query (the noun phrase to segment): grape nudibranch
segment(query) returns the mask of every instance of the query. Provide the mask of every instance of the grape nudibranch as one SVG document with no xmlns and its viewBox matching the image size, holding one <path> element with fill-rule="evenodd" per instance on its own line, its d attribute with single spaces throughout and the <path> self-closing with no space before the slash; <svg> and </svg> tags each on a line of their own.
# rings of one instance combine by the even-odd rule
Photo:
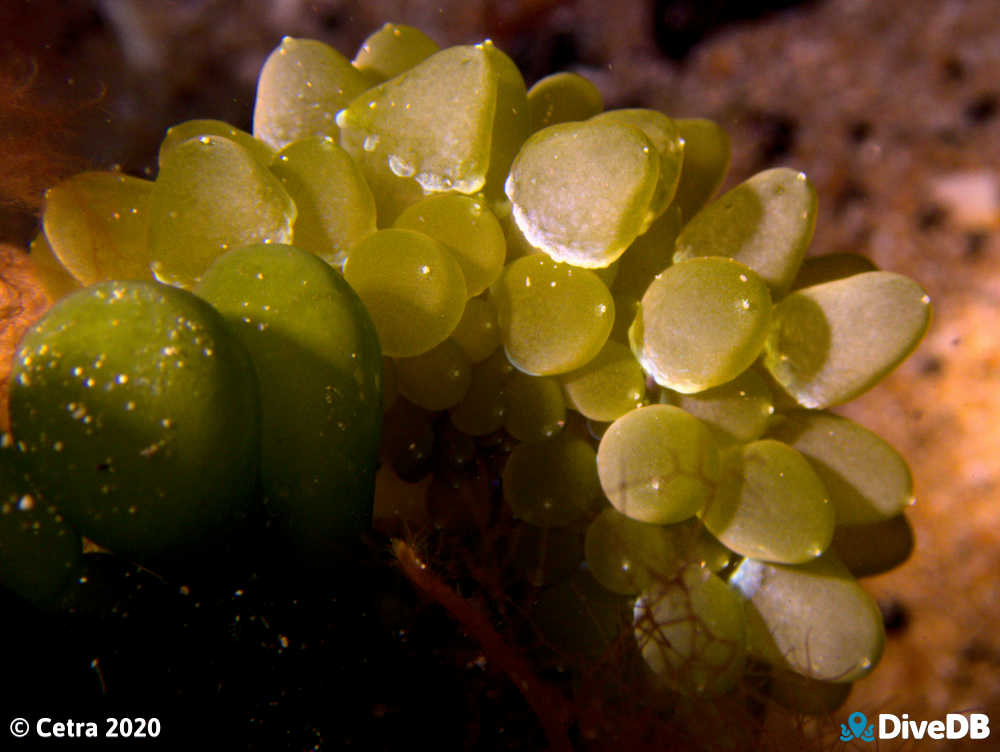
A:
<svg viewBox="0 0 1000 752">
<path fill-rule="evenodd" d="M 614 648 L 640 658 L 660 691 L 711 695 L 733 691 L 750 668 L 767 667 L 776 698 L 788 703 L 790 679 L 824 711 L 846 696 L 830 683 L 850 683 L 875 667 L 884 638 L 878 610 L 854 577 L 899 564 L 913 544 L 903 512 L 913 493 L 907 464 L 892 447 L 854 422 L 823 411 L 871 388 L 914 349 L 930 322 L 930 303 L 917 282 L 850 257 L 803 262 L 815 225 L 816 192 L 805 176 L 787 167 L 764 171 L 712 201 L 729 165 L 729 141 L 717 124 L 640 109 L 604 111 L 597 88 L 575 73 L 549 77 L 528 88 L 510 58 L 490 43 L 442 49 L 414 28 L 388 25 L 368 39 L 353 61 L 319 41 L 285 38 L 261 70 L 252 135 L 209 119 L 180 124 L 166 134 L 155 180 L 87 172 L 52 189 L 31 258 L 54 298 L 74 289 L 22 340 L 10 400 L 19 480 L 57 511 L 48 530 L 68 549 L 83 535 L 127 558 L 174 556 L 265 502 L 294 557 L 307 566 L 350 566 L 336 553 L 375 526 L 391 533 L 435 525 L 443 535 L 489 536 L 509 547 L 528 616 L 556 654 L 595 657 Z M 35 549 L 10 526 L 0 525 L 0 578 L 23 593 L 6 563 Z M 53 589 L 76 563 L 71 551 L 37 582 Z M 893 533 L 893 556 L 872 555 L 882 529 Z"/>
</svg>

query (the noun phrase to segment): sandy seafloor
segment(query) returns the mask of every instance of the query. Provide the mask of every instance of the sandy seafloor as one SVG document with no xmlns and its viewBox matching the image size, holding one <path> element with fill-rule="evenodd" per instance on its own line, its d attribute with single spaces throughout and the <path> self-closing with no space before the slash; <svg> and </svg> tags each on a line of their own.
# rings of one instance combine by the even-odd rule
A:
<svg viewBox="0 0 1000 752">
<path fill-rule="evenodd" d="M 887 439 L 907 457 L 915 475 L 917 502 L 909 512 L 918 543 L 910 561 L 892 573 L 866 581 L 890 618 L 888 647 L 878 671 L 857 685 L 845 708 L 937 719 L 949 712 L 992 712 L 998 731 L 974 749 L 1000 748 L 1000 285 L 1000 6 L 995 0 L 827 0 L 750 16 L 699 36 L 697 3 L 512 0 L 334 2 L 107 2 L 11 3 L 4 11 L 20 25 L 3 29 L 17 47 L 49 60 L 47 86 L 70 85 L 82 100 L 99 91 L 100 107 L 85 109 L 75 124 L 86 157 L 100 167 L 116 164 L 142 174 L 166 125 L 192 117 L 219 117 L 247 127 L 255 75 L 265 55 L 283 34 L 325 38 L 350 56 L 361 39 L 386 19 L 419 25 L 441 44 L 493 39 L 523 66 L 529 83 L 555 68 L 570 67 L 594 80 L 609 106 L 652 106 L 676 116 L 708 116 L 721 122 L 732 136 L 734 159 L 728 186 L 767 166 L 786 165 L 805 171 L 818 190 L 820 212 L 811 254 L 848 251 L 869 255 L 881 268 L 912 275 L 926 287 L 934 304 L 934 324 L 917 352 L 881 385 L 841 410 Z M 7 217 L 4 240 L 21 240 L 29 222 Z M 723 3 L 705 3 L 701 15 L 724 14 Z M 684 56 L 676 42 L 695 42 Z"/>
</svg>

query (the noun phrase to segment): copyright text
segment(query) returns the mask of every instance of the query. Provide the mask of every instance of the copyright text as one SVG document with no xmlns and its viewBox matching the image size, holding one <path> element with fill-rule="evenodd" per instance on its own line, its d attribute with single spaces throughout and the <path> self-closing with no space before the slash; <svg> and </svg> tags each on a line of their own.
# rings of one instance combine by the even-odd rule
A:
<svg viewBox="0 0 1000 752">
<path fill-rule="evenodd" d="M 161 731 L 161 724 L 158 718 L 107 718 L 102 721 L 81 721 L 70 719 L 55 719 L 48 717 L 40 717 L 33 723 L 25 718 L 19 717 L 11 720 L 9 727 L 10 734 L 16 738 L 24 738 L 33 735 L 39 738 L 52 739 L 103 738 L 109 739 L 120 738 L 138 739 L 159 737 Z"/>
</svg>

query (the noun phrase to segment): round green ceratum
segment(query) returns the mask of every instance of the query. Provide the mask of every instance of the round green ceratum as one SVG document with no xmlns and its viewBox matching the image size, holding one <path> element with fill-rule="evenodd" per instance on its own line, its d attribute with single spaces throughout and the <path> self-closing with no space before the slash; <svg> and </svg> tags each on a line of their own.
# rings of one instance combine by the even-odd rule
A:
<svg viewBox="0 0 1000 752">
<path fill-rule="evenodd" d="M 150 282 L 104 282 L 74 293 L 56 304 L 22 339 L 14 363 L 10 402 L 12 433 L 24 452 L 30 479 L 47 502 L 56 505 L 82 534 L 122 555 L 138 559 L 180 556 L 207 543 L 244 514 L 257 485 L 259 419 L 256 379 L 247 352 L 229 331 L 220 315 L 200 298 L 182 290 Z"/>
<path fill-rule="evenodd" d="M 722 478 L 716 495 L 703 511 L 702 520 L 709 531 L 732 551 L 740 555 L 778 563 L 797 564 L 807 562 L 824 552 L 832 539 L 835 524 L 834 507 L 830 502 L 827 490 L 807 460 L 791 446 L 771 438 L 747 443 L 725 453 L 722 462 Z"/>
<path fill-rule="evenodd" d="M 505 187 L 517 226 L 531 245 L 545 252 L 554 260 L 585 268 L 604 268 L 619 258 L 655 217 L 649 212 L 660 180 L 660 160 L 655 145 L 640 129 L 615 119 L 591 120 L 552 125 L 532 135 L 522 146 L 511 168 Z"/>
<path fill-rule="evenodd" d="M 629 331 L 630 345 L 644 369 L 661 385 L 682 393 L 695 393 L 723 384 L 733 379 L 751 365 L 763 348 L 771 315 L 771 297 L 765 282 L 748 267 L 734 260 L 716 257 L 686 259 L 674 264 L 655 277 L 641 300 L 638 312 Z"/>
<path fill-rule="evenodd" d="M 749 654 L 779 669 L 789 668 L 800 675 L 814 680 L 840 683 L 851 682 L 868 674 L 877 663 L 884 649 L 885 635 L 882 618 L 876 602 L 833 554 L 827 553 L 806 563 L 794 566 L 745 558 L 730 575 L 729 584 L 743 596 L 747 621 L 747 649 Z"/>
<path fill-rule="evenodd" d="M 800 289 L 784 298 L 775 306 L 764 349 L 763 363 L 777 383 L 804 408 L 823 409 L 847 402 L 875 385 L 914 350 L 930 324 L 931 312 L 930 298 L 917 282 L 900 274 L 882 271 L 861 273 Z"/>
<path fill-rule="evenodd" d="M 614 421 L 603 435 L 597 452 L 597 470 L 604 493 L 618 512 L 634 520 L 661 525 L 680 522 L 698 513 L 711 499 L 719 482 L 719 452 L 709 430 L 701 421 L 677 407 L 658 404 L 637 408 Z"/>
<path fill-rule="evenodd" d="M 786 168 L 776 168 L 756 174 L 704 208 L 688 222 L 677 238 L 674 260 L 710 255 L 729 256 L 755 270 L 776 293 L 784 293 L 792 283 L 808 248 L 815 226 L 816 192 L 803 173 Z"/>
<path fill-rule="evenodd" d="M 738 594 L 719 577 L 700 565 L 691 564 L 675 579 L 655 582 L 640 594 L 635 603 L 633 615 L 635 637 L 645 663 L 657 678 L 669 687 L 686 694 L 715 695 L 731 690 L 743 674 L 746 650 L 746 626 L 742 603 Z"/>
<path fill-rule="evenodd" d="M 331 549 L 356 540 L 371 524 L 375 470 L 382 418 L 382 357 L 373 322 L 356 293 L 333 268 L 313 254 L 286 245 L 260 244 L 233 250 L 220 257 L 205 274 L 195 291 L 220 311 L 233 332 L 250 354 L 259 380 L 262 428 L 261 463 L 261 490 L 280 522 L 285 537 L 303 561 L 319 564 L 330 559 Z"/>
</svg>

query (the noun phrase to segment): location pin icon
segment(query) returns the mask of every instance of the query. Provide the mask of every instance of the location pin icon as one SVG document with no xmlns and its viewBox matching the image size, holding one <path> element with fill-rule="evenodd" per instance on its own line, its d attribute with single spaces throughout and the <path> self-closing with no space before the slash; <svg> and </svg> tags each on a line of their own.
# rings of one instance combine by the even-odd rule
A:
<svg viewBox="0 0 1000 752">
<path fill-rule="evenodd" d="M 861 738 L 867 724 L 866 716 L 860 712 L 853 712 L 848 719 L 848 724 L 853 733 L 856 738 Z"/>
</svg>

